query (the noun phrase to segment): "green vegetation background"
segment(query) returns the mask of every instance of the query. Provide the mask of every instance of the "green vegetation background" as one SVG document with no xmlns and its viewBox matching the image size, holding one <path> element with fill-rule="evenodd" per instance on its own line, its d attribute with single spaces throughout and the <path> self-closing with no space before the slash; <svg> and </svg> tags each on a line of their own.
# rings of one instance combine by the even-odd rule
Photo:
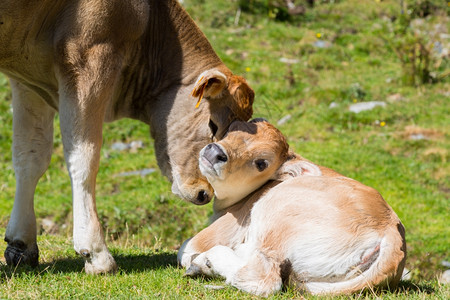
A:
<svg viewBox="0 0 450 300">
<path fill-rule="evenodd" d="M 438 283 L 436 279 L 443 270 L 442 261 L 449 260 L 450 231 L 449 226 L 449 131 L 450 93 L 448 57 L 438 58 L 434 56 L 436 41 L 430 32 L 440 24 L 449 33 L 448 4 L 437 1 L 317 1 L 314 8 L 306 7 L 305 15 L 291 16 L 275 1 L 229 1 L 186 0 L 183 4 L 204 32 L 223 61 L 236 73 L 246 77 L 256 93 L 254 117 L 263 117 L 280 127 L 294 150 L 316 163 L 327 166 L 377 189 L 397 213 L 405 225 L 408 248 L 407 266 L 412 279 L 402 283 L 400 290 L 392 292 L 358 294 L 354 298 L 450 298 L 449 288 Z M 90 276 L 82 273 L 83 261 L 75 255 L 71 245 L 72 216 L 70 184 L 64 162 L 61 138 L 56 117 L 54 151 L 50 168 L 40 181 L 35 195 L 35 206 L 39 227 L 40 266 L 36 271 L 27 268 L 11 269 L 0 257 L 0 298 L 199 298 L 204 299 L 253 298 L 230 287 L 220 290 L 207 289 L 204 285 L 222 285 L 222 280 L 182 278 L 183 270 L 176 268 L 176 250 L 182 242 L 206 226 L 212 204 L 201 207 L 186 203 L 171 194 L 170 185 L 158 170 L 150 175 L 121 177 L 119 173 L 157 167 L 153 147 L 147 126 L 130 119 L 105 125 L 101 166 L 97 181 L 97 207 L 109 244 L 119 265 L 118 275 Z M 12 129 L 11 96 L 6 76 L 0 75 L 0 234 L 3 237 L 13 203 L 15 183 L 11 160 Z M 421 62 L 409 55 L 411 47 L 418 50 L 422 44 L 428 47 L 431 63 L 428 67 L 430 74 L 424 84 L 420 80 L 421 73 L 412 81 L 404 77 L 420 69 Z M 386 106 L 356 114 L 348 111 L 349 105 L 368 101 L 386 101 Z M 134 151 L 116 151 L 110 147 L 116 142 L 139 141 L 145 146 Z M 422 14 L 412 11 L 424 2 L 435 4 L 436 8 Z M 303 297 L 300 293 L 288 289 L 274 298 Z M 418 18 L 424 29 L 417 34 L 411 30 L 411 22 Z M 4 251 L 7 243 L 0 241 L 0 252 Z M 401 14 L 400 2 L 407 9 Z"/>
</svg>

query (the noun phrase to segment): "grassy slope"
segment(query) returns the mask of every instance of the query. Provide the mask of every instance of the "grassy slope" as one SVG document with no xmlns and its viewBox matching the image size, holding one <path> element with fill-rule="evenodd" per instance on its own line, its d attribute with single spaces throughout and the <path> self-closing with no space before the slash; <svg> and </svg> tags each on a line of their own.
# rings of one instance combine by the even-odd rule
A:
<svg viewBox="0 0 450 300">
<path fill-rule="evenodd" d="M 372 31 L 383 15 L 391 16 L 397 8 L 395 2 L 347 1 L 332 5 L 320 5 L 300 20 L 290 23 L 275 22 L 265 17 L 242 14 L 238 26 L 233 26 L 236 5 L 228 1 L 207 1 L 200 6 L 194 0 L 185 2 L 189 11 L 208 37 L 219 55 L 232 70 L 246 77 L 256 92 L 255 117 L 264 117 L 275 123 L 289 113 L 292 119 L 278 127 L 287 135 L 292 148 L 317 163 L 328 166 L 379 190 L 406 225 L 409 256 L 407 267 L 412 270 L 413 281 L 402 286 L 409 291 L 382 296 L 397 298 L 424 298 L 433 295 L 438 298 L 449 296 L 449 289 L 425 280 L 435 280 L 442 259 L 449 260 L 448 253 L 450 231 L 448 226 L 449 160 L 448 94 L 449 82 L 417 88 L 405 88 L 399 83 L 400 63 Z M 204 284 L 220 284 L 220 281 L 190 280 L 182 278 L 182 271 L 174 267 L 175 258 L 173 250 L 186 238 L 199 231 L 206 223 L 211 207 L 196 207 L 175 198 L 170 192 L 170 184 L 157 172 L 145 177 L 116 177 L 111 174 L 157 166 L 146 126 L 130 119 L 105 125 L 104 146 L 97 190 L 99 214 L 108 231 L 107 235 L 121 269 L 118 276 L 91 277 L 80 273 L 83 263 L 74 255 L 70 245 L 71 217 L 70 184 L 64 164 L 60 134 L 56 129 L 54 154 L 51 167 L 39 184 L 35 199 L 38 222 L 47 217 L 57 223 L 56 236 L 39 235 L 42 264 L 38 270 L 30 273 L 0 265 L 0 296 L 19 297 L 45 296 L 54 298 L 79 297 L 144 297 L 177 298 L 181 297 L 224 298 L 244 295 L 231 289 L 219 291 L 205 290 Z M 14 177 L 11 165 L 11 132 L 10 95 L 6 80 L 0 75 L 0 169 L 0 226 L 6 227 L 14 193 Z M 405 100 L 355 115 L 346 111 L 346 107 L 354 101 L 384 100 L 394 93 L 400 93 Z M 113 151 L 109 148 L 114 141 L 143 140 L 146 146 L 135 153 Z M 412 141 L 408 137 L 412 126 L 422 132 L 432 132 L 429 140 Z M 316 33 L 321 33 L 321 39 L 332 42 L 332 48 L 318 49 L 310 46 L 317 38 Z M 279 61 L 280 57 L 297 59 L 298 63 L 288 65 Z M 294 296 L 294 292 L 289 291 L 277 297 L 286 298 Z M 330 102 L 339 103 L 337 108 L 329 109 Z M 5 243 L 0 242 L 0 252 L 4 251 Z"/>
</svg>

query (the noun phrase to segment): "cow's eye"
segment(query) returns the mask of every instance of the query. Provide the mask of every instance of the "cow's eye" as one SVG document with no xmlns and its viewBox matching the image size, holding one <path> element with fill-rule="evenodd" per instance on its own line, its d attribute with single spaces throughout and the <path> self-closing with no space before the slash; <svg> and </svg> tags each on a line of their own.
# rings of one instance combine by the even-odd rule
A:
<svg viewBox="0 0 450 300">
<path fill-rule="evenodd" d="M 267 168 L 268 166 L 268 161 L 264 159 L 258 159 L 254 161 L 254 165 L 255 165 L 259 172 L 261 172 Z"/>
<path fill-rule="evenodd" d="M 211 131 L 213 138 L 216 134 L 218 129 L 218 127 L 211 119 L 209 122 L 209 127 Z"/>
</svg>

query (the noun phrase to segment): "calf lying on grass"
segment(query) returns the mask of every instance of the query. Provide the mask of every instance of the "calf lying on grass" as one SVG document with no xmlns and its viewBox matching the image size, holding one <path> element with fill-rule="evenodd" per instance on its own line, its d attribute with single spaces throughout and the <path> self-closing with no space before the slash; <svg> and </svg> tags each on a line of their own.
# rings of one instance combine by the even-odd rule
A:
<svg viewBox="0 0 450 300">
<path fill-rule="evenodd" d="M 332 294 L 351 293 L 362 289 L 383 286 L 393 287 L 399 282 L 406 258 L 406 247 L 403 226 L 398 217 L 377 191 L 330 169 L 316 165 L 289 151 L 285 138 L 276 128 L 264 121 L 255 121 L 248 123 L 235 121 L 230 127 L 230 131 L 223 140 L 206 146 L 200 153 L 200 169 L 215 190 L 214 215 L 212 224 L 184 243 L 178 253 L 178 262 L 187 269 L 186 275 L 223 276 L 228 283 L 247 292 L 265 296 L 281 289 L 283 284 L 302 289 L 314 294 Z"/>
</svg>

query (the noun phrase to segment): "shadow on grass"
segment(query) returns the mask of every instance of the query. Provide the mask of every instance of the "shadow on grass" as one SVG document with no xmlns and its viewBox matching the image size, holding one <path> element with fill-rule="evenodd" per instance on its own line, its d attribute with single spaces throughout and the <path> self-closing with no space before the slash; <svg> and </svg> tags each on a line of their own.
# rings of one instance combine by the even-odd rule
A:
<svg viewBox="0 0 450 300">
<path fill-rule="evenodd" d="M 28 266 L 20 266 L 16 268 L 8 266 L 0 261 L 0 283 L 7 281 L 16 276 L 39 276 L 42 274 L 55 274 L 53 275 L 74 273 L 84 276 L 84 262 L 82 258 L 66 258 L 62 259 L 58 259 L 52 262 L 41 264 L 36 268 L 32 268 Z M 139 254 L 113 255 L 119 267 L 116 275 L 121 275 L 129 273 L 134 273 L 147 272 L 153 270 L 177 268 L 176 254 L 172 252 L 157 252 L 146 255 Z M 395 290 L 376 289 L 375 291 L 366 289 L 347 298 L 350 299 L 355 298 L 359 299 L 362 295 L 368 297 L 374 296 L 377 298 L 385 296 L 410 296 L 420 294 L 430 295 L 438 292 L 432 283 L 425 282 L 401 281 Z M 206 284 L 213 279 L 200 275 L 189 278 Z M 290 288 L 283 288 L 284 292 L 290 291 Z"/>
<path fill-rule="evenodd" d="M 430 284 L 422 282 L 417 284 L 411 281 L 400 281 L 399 285 L 395 291 L 395 293 L 399 294 L 403 293 L 407 294 L 412 292 L 416 293 L 420 293 L 431 294 L 436 292 L 436 289 Z"/>
<path fill-rule="evenodd" d="M 154 253 L 146 255 L 141 254 L 137 255 L 132 254 L 128 255 L 114 255 L 114 257 L 118 266 L 118 274 L 122 273 L 143 272 L 177 266 L 176 253 L 162 252 L 160 253 Z M 50 273 L 54 274 L 69 273 L 84 273 L 84 262 L 82 258 L 63 258 L 61 259 L 57 259 L 51 262 L 41 264 L 36 268 L 32 268 L 28 266 L 19 265 L 18 267 L 12 267 L 0 262 L 0 282 L 6 278 L 22 274 L 33 274 L 38 275 L 42 273 Z"/>
<path fill-rule="evenodd" d="M 368 297 L 374 296 L 377 298 L 382 298 L 390 296 L 409 296 L 417 294 L 423 294 L 428 295 L 436 293 L 436 290 L 431 283 L 422 282 L 418 283 L 415 283 L 411 281 L 400 281 L 399 285 L 393 289 L 385 288 L 387 287 L 370 289 L 367 288 L 360 292 L 353 295 L 358 299 L 362 296 L 370 296 Z"/>
</svg>

